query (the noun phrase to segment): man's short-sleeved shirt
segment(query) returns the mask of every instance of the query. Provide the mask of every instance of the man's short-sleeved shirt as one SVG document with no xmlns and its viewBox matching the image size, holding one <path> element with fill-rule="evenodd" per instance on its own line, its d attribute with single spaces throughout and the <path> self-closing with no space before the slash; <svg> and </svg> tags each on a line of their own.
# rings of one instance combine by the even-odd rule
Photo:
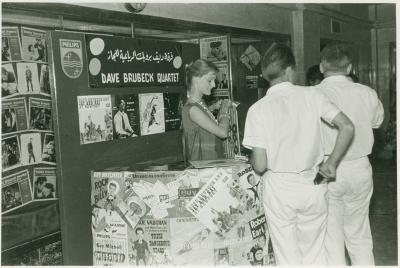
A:
<svg viewBox="0 0 400 268">
<path fill-rule="evenodd" d="M 265 149 L 267 156 L 267 165 L 268 169 L 274 172 L 283 172 L 300 173 L 304 171 L 312 170 L 323 161 L 324 155 L 323 147 L 322 124 L 321 118 L 330 123 L 340 111 L 336 106 L 332 103 L 320 92 L 314 87 L 308 87 L 296 86 L 289 82 L 284 82 L 273 86 L 269 89 L 265 97 L 264 97 L 251 106 L 247 114 L 243 144 L 246 147 L 251 148 L 256 147 Z"/>
<path fill-rule="evenodd" d="M 376 92 L 367 86 L 353 82 L 345 76 L 338 75 L 325 78 L 317 87 L 325 96 L 350 118 L 354 125 L 355 129 L 354 137 L 352 142 L 344 157 L 345 161 L 359 158 L 370 155 L 374 141 L 373 128 L 378 128 L 381 124 L 384 118 L 384 112 L 382 104 L 378 98 Z M 332 152 L 335 144 L 337 134 L 337 130 L 325 124 L 323 128 L 325 153 L 328 155 Z"/>
</svg>

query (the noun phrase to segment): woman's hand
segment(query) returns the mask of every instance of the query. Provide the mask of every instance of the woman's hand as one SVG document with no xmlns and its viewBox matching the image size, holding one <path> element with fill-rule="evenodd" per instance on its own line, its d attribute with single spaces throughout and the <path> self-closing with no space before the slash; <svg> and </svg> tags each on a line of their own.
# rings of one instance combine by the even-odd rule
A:
<svg viewBox="0 0 400 268">
<path fill-rule="evenodd" d="M 222 100 L 219 114 L 221 115 L 224 114 L 228 114 L 230 111 L 231 106 L 232 108 L 232 103 L 229 99 L 225 99 L 223 100 Z"/>
</svg>

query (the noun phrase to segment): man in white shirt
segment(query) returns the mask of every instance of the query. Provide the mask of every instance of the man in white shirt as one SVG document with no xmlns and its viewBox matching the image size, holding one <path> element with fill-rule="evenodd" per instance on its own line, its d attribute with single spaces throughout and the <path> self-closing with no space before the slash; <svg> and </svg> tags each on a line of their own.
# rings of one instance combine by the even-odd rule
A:
<svg viewBox="0 0 400 268">
<path fill-rule="evenodd" d="M 374 140 L 373 129 L 380 126 L 384 117 L 383 107 L 374 90 L 366 86 L 354 82 L 347 77 L 351 70 L 351 50 L 344 44 L 333 43 L 327 45 L 321 53 L 321 61 L 320 68 L 325 78 L 317 87 L 340 109 L 350 118 L 355 127 L 355 135 L 351 144 L 341 163 L 338 167 L 336 181 L 328 184 L 328 191 L 329 209 L 326 245 L 329 264 L 346 265 L 345 258 L 345 244 L 349 253 L 352 265 L 374 265 L 373 246 L 369 220 L 369 208 L 370 200 L 373 190 L 372 169 L 367 156 L 371 153 Z M 338 132 L 325 124 L 323 131 L 325 139 L 325 154 L 330 156 Z"/>
<path fill-rule="evenodd" d="M 276 45 L 266 51 L 261 64 L 263 75 L 271 84 L 266 96 L 250 107 L 247 115 L 243 145 L 252 149 L 252 164 L 255 171 L 260 174 L 267 173 L 262 177 L 265 181 L 264 188 L 263 202 L 276 259 L 278 265 L 322 265 L 326 264 L 324 244 L 327 216 L 326 183 L 314 186 L 314 179 L 319 171 L 325 178 L 334 178 L 338 163 L 350 144 L 354 131 L 351 121 L 333 104 L 321 93 L 316 88 L 296 86 L 292 84 L 294 73 L 295 61 L 292 51 L 288 47 L 281 45 Z M 339 129 L 339 133 L 334 151 L 330 157 L 322 164 L 324 157 L 321 119 L 325 120 Z"/>
<path fill-rule="evenodd" d="M 133 137 L 137 135 L 135 135 L 133 130 L 130 125 L 128 116 L 127 115 L 124 110 L 125 110 L 125 102 L 122 98 L 119 103 L 119 110 L 114 116 L 114 120 L 113 118 L 114 123 L 115 131 L 117 138 Z"/>
</svg>

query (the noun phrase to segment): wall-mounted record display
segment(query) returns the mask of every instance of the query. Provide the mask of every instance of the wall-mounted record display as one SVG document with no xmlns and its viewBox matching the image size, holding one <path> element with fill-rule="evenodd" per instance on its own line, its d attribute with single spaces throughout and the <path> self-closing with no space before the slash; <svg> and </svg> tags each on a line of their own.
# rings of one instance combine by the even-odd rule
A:
<svg viewBox="0 0 400 268">
<path fill-rule="evenodd" d="M 85 35 L 86 43 L 87 58 L 89 73 L 89 83 L 90 87 L 121 87 L 144 86 L 173 86 L 184 85 L 184 69 L 182 55 L 182 47 L 181 43 L 117 37 Z"/>
</svg>

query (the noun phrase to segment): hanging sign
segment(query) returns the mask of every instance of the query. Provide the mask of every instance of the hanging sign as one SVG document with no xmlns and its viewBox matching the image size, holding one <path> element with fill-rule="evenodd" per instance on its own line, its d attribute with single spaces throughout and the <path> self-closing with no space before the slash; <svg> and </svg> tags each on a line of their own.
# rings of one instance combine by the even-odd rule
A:
<svg viewBox="0 0 400 268">
<path fill-rule="evenodd" d="M 88 61 L 89 77 L 89 83 L 90 87 L 120 87 L 143 86 L 164 86 L 166 85 L 175 86 L 184 84 L 184 68 L 182 62 L 182 49 L 181 44 L 172 42 L 159 41 L 117 37 L 104 36 L 86 35 L 86 45 Z"/>
</svg>

